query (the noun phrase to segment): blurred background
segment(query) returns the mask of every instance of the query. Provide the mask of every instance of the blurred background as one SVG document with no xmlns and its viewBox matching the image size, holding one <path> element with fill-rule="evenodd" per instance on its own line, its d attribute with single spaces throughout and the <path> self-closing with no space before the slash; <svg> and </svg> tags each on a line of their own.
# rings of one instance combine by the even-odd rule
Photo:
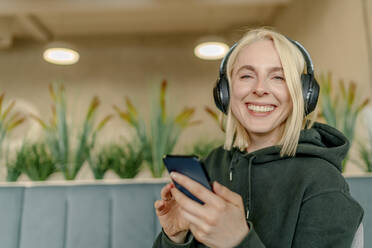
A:
<svg viewBox="0 0 372 248">
<path fill-rule="evenodd" d="M 313 60 L 317 77 L 324 89 L 321 98 L 319 120 L 332 124 L 348 135 L 354 145 L 344 166 L 346 175 L 363 174 L 372 170 L 372 155 L 369 136 L 372 132 L 368 120 L 371 116 L 371 106 L 368 101 L 372 92 L 372 64 L 371 41 L 372 1 L 366 0 L 181 0 L 81 0 L 77 1 L 65 0 L 0 0 L 0 92 L 2 105 L 0 143 L 2 152 L 0 181 L 26 180 L 114 178 L 163 176 L 163 171 L 157 163 L 164 152 L 183 153 L 195 153 L 202 156 L 213 147 L 222 143 L 223 134 L 214 115 L 218 113 L 213 101 L 212 89 L 218 76 L 219 65 L 226 48 L 211 47 L 205 51 L 218 53 L 207 59 L 196 56 L 195 48 L 203 42 L 222 42 L 228 46 L 232 45 L 249 29 L 264 26 L 271 27 L 302 43 L 309 52 Z M 57 61 L 48 62 L 46 51 L 51 48 L 70 49 L 57 52 Z M 123 170 L 135 171 L 129 174 Z M 70 63 L 65 65 L 55 63 Z"/>
</svg>

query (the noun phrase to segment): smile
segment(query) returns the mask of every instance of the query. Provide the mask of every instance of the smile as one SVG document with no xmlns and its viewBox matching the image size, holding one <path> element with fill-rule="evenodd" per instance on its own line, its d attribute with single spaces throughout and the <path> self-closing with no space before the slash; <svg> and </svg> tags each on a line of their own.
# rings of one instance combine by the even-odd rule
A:
<svg viewBox="0 0 372 248">
<path fill-rule="evenodd" d="M 270 105 L 264 105 L 266 106 L 260 105 L 248 104 L 248 106 L 247 106 L 249 110 L 251 110 L 255 112 L 264 113 L 273 111 L 275 107 Z"/>
</svg>

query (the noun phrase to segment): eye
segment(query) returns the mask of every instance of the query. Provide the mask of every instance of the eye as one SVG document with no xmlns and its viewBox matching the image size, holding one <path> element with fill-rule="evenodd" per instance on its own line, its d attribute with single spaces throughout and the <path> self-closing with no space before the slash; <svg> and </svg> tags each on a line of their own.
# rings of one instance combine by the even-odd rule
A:
<svg viewBox="0 0 372 248">
<path fill-rule="evenodd" d="M 285 81 L 284 77 L 280 76 L 274 76 L 273 79 L 283 81 Z"/>
<path fill-rule="evenodd" d="M 250 75 L 244 75 L 240 76 L 240 79 L 247 79 L 254 78 Z"/>
</svg>

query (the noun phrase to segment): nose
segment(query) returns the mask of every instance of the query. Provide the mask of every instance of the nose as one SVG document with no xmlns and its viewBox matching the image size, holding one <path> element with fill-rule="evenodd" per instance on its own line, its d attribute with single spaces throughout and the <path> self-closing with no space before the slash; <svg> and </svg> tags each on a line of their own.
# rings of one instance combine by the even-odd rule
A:
<svg viewBox="0 0 372 248">
<path fill-rule="evenodd" d="M 264 79 L 258 79 L 255 84 L 253 90 L 253 94 L 257 95 L 258 96 L 262 96 L 268 94 L 268 92 L 266 84 Z"/>
</svg>

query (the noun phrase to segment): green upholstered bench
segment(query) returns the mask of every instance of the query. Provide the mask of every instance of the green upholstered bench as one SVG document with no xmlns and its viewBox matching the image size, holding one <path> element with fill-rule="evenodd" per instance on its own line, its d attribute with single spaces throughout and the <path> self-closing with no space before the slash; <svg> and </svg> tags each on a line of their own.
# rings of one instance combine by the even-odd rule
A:
<svg viewBox="0 0 372 248">
<path fill-rule="evenodd" d="M 161 187 L 167 183 L 163 180 L 137 181 L 128 180 L 117 183 L 69 183 L 65 184 L 51 183 L 10 184 L 0 186 L 0 248 L 100 248 L 151 247 L 156 236 L 161 229 L 156 217 L 153 205 L 155 200 L 159 198 Z"/>
<path fill-rule="evenodd" d="M 125 248 L 134 248 L 151 247 L 156 235 L 161 231 L 153 206 L 154 201 L 159 198 L 161 188 L 168 181 L 152 179 L 150 180 L 122 180 L 115 182 L 67 182 L 60 183 L 56 182 L 36 183 L 3 183 L 0 187 L 0 248 Z M 365 210 L 365 217 L 363 221 L 364 231 L 364 241 L 365 247 L 370 247 L 372 243 L 372 177 L 354 177 L 347 178 L 353 196 L 358 200 Z"/>
<path fill-rule="evenodd" d="M 347 177 L 346 179 L 349 184 L 351 193 L 354 198 L 360 203 L 364 210 L 363 226 L 364 238 L 364 247 L 372 247 L 372 176 L 362 176 L 360 177 Z"/>
</svg>

